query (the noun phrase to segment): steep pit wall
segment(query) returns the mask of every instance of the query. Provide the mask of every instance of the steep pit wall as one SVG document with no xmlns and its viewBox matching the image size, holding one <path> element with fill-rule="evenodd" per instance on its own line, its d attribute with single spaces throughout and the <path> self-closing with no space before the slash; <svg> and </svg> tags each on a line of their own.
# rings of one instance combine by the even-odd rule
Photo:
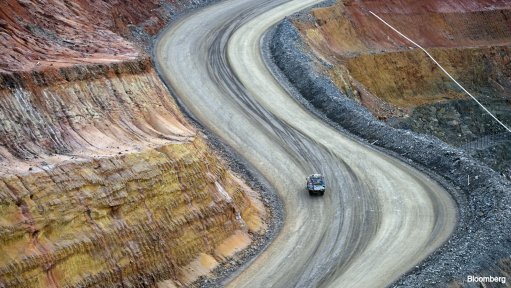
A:
<svg viewBox="0 0 511 288">
<path fill-rule="evenodd" d="M 360 90 L 358 86 L 363 86 L 371 94 L 392 105 L 404 108 L 412 108 L 444 100 L 466 98 L 459 90 L 424 54 L 367 12 L 373 11 L 399 30 L 425 47 L 454 76 L 469 89 L 486 94 L 507 95 L 511 88 L 509 71 L 511 34 L 509 29 L 511 16 L 511 4 L 500 1 L 480 1 L 476 4 L 471 1 L 459 0 L 446 3 L 434 0 L 423 3 L 400 3 L 408 1 L 339 1 L 333 6 L 311 10 L 310 17 L 302 17 L 294 22 L 306 41 L 322 59 L 334 65 L 328 69 L 335 82 L 344 84 L 338 86 L 345 91 Z"/>
<path fill-rule="evenodd" d="M 459 99 L 468 99 L 467 95 L 444 74 L 440 71 L 438 67 L 427 58 L 422 51 L 415 49 L 410 51 L 372 54 L 365 54 L 355 57 L 346 59 L 346 65 L 351 75 L 372 93 L 387 102 L 400 107 L 410 108 L 438 102 L 442 100 Z M 477 93 L 496 94 L 493 96 L 511 101 L 511 97 L 505 98 L 511 90 L 511 72 L 508 67 L 511 60 L 511 47 L 496 46 L 492 47 L 470 48 L 453 48 L 447 49 L 433 48 L 428 51 L 455 79 L 459 79 L 466 88 Z"/>
<path fill-rule="evenodd" d="M 511 140 L 493 141 L 494 137 L 499 137 L 505 130 L 490 117 L 458 87 L 421 51 L 384 25 L 367 11 L 373 11 L 392 25 L 427 49 L 439 63 L 482 102 L 494 114 L 505 123 L 511 124 L 511 78 L 509 66 L 511 61 L 511 32 L 510 28 L 511 6 L 508 1 L 475 1 L 459 0 L 446 2 L 434 0 L 420 2 L 404 0 L 400 1 L 339 1 L 333 6 L 314 9 L 309 14 L 295 18 L 294 23 L 308 44 L 321 59 L 318 68 L 326 73 L 343 92 L 369 109 L 372 114 L 393 126 L 435 136 L 448 143 L 460 147 L 479 147 L 466 151 L 494 169 L 511 177 L 511 157 L 507 152 L 511 146 Z M 483 141 L 492 143 L 475 146 L 469 143 Z"/>
<path fill-rule="evenodd" d="M 191 142 L 166 145 L 120 156 L 102 157 L 89 161 L 67 162 L 52 168 L 43 168 L 40 172 L 3 176 L 1 182 L 0 207 L 2 223 L 0 229 L 0 287 L 102 287 L 119 285 L 138 286 L 141 282 L 154 287 L 157 281 L 170 280 L 176 285 L 188 284 L 201 275 L 207 273 L 226 258 L 250 244 L 250 233 L 262 232 L 264 208 L 250 189 L 227 170 L 199 137 Z"/>
<path fill-rule="evenodd" d="M 403 52 L 393 52 L 377 54 L 366 54 L 346 60 L 346 66 L 353 78 L 372 95 L 379 95 L 373 98 L 408 112 L 404 116 L 387 114 L 383 116 L 393 126 L 435 136 L 448 143 L 459 147 L 468 148 L 467 143 L 482 141 L 491 142 L 487 135 L 505 134 L 504 128 L 499 125 L 435 66 L 421 51 L 414 50 Z M 497 46 L 482 48 L 431 48 L 430 52 L 444 67 L 470 91 L 504 123 L 511 123 L 511 84 L 508 66 L 511 58 L 511 51 L 508 47 Z M 499 172 L 511 171 L 511 158 L 505 155 L 506 145 L 501 145 L 496 141 L 487 146 L 480 146 L 467 150 Z M 375 106 L 366 105 L 374 114 L 381 113 L 382 109 L 370 109 Z M 361 104 L 372 104 L 363 96 L 359 96 Z M 507 146 L 511 147 L 511 142 L 506 140 Z"/>
<path fill-rule="evenodd" d="M 159 282 L 178 286 L 190 283 L 251 243 L 254 236 L 265 232 L 266 210 L 256 193 L 226 168 L 226 164 L 213 153 L 199 134 L 184 118 L 146 58 L 127 62 L 71 67 L 34 72 L 3 73 L 0 78 L 0 205 L 0 287 L 67 287 L 154 286 Z"/>
<path fill-rule="evenodd" d="M 1 143 L 4 148 L 0 155 L 7 159 L 11 157 L 28 159 L 44 155 L 82 153 L 102 153 L 107 150 L 111 154 L 128 149 L 137 149 L 137 142 L 160 144 L 170 140 L 181 141 L 196 134 L 186 122 L 174 103 L 169 98 L 168 93 L 156 74 L 149 59 L 142 59 L 117 64 L 101 65 L 76 66 L 59 69 L 50 69 L 40 72 L 28 72 L 12 73 L 0 75 L 0 118 L 3 124 L 0 128 Z"/>
<path fill-rule="evenodd" d="M 509 264 L 509 249 L 511 225 L 511 183 L 491 169 L 470 157 L 464 151 L 452 147 L 436 138 L 390 127 L 383 122 L 377 120 L 369 111 L 352 99 L 343 94 L 323 70 L 317 68 L 324 64 L 324 58 L 318 58 L 302 39 L 299 31 L 289 19 L 279 23 L 268 39 L 269 50 L 273 61 L 275 73 L 293 85 L 299 94 L 295 94 L 298 100 L 309 106 L 311 111 L 340 129 L 363 139 L 372 144 L 408 161 L 419 168 L 429 172 L 432 177 L 445 184 L 458 205 L 459 213 L 459 221 L 455 231 L 447 243 L 395 283 L 394 287 L 456 287 L 475 287 L 466 282 L 467 275 L 482 276 L 508 276 L 511 271 Z M 304 15 L 297 15 L 302 19 Z"/>
</svg>

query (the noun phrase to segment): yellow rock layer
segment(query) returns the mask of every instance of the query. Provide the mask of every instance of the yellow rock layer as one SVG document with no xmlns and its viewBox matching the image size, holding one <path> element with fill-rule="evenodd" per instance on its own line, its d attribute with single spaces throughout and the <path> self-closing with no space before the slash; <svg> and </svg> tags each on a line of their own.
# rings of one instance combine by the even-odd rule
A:
<svg viewBox="0 0 511 288">
<path fill-rule="evenodd" d="M 56 74 L 46 73 L 37 78 L 43 82 L 34 83 L 32 75 L 5 76 L 0 83 L 0 117 L 4 121 L 0 132 L 3 137 L 0 154 L 0 287 L 71 287 L 152 286 L 163 283 L 176 286 L 188 284 L 252 242 L 252 233 L 265 233 L 266 211 L 256 193 L 234 175 L 185 120 L 148 63 L 142 62 L 119 67 L 94 68 L 61 71 Z"/>
<path fill-rule="evenodd" d="M 0 216 L 2 220 L 0 240 L 0 277 L 8 287 L 39 287 L 48 285 L 52 280 L 60 286 L 112 284 L 122 281 L 137 282 L 137 277 L 149 277 L 153 279 L 180 279 L 186 273 L 181 268 L 192 262 L 200 253 L 208 254 L 219 262 L 231 254 L 225 251 L 245 247 L 250 240 L 247 232 L 260 233 L 265 225 L 259 220 L 254 225 L 254 219 L 261 219 L 265 212 L 259 201 L 246 195 L 247 187 L 241 184 L 208 149 L 201 138 L 196 138 L 191 143 L 171 144 L 137 153 L 66 164 L 51 170 L 3 178 L 0 184 L 1 189 Z M 236 241 L 231 238 L 234 234 L 245 241 Z M 219 185 L 227 195 L 218 192 Z M 248 226 L 244 218 L 252 222 Z"/>
</svg>

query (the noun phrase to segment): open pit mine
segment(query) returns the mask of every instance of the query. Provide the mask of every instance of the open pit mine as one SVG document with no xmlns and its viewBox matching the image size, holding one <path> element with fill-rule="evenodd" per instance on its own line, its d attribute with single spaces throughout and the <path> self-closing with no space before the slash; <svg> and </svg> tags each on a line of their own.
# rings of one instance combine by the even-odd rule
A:
<svg viewBox="0 0 511 288">
<path fill-rule="evenodd" d="M 162 287 L 511 287 L 511 54 L 511 2 L 506 0 L 329 0 L 150 0 L 3 0 L 0 6 L 0 287 Z M 309 196 L 305 178 L 319 172 L 323 178 L 323 196 Z M 436 65 L 418 45 L 426 51 L 478 101 L 473 99 Z"/>
</svg>

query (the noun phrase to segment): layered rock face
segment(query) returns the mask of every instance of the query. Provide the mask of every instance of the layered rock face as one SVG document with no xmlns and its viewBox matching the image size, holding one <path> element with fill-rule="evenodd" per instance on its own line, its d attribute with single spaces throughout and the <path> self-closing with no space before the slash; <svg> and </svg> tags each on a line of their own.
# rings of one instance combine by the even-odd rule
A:
<svg viewBox="0 0 511 288">
<path fill-rule="evenodd" d="M 195 134 L 192 128 L 187 124 L 175 105 L 169 98 L 168 93 L 153 69 L 148 58 L 118 64 L 102 65 L 74 66 L 58 69 L 49 69 L 39 72 L 25 72 L 5 74 L 0 78 L 0 94 L 2 98 L 0 115 L 3 124 L 0 130 L 3 148 L 2 157 L 8 159 L 12 157 L 28 159 L 43 155 L 83 153 L 107 153 L 121 152 L 125 149 L 135 149 L 143 143 L 152 143 L 160 145 L 167 141 L 183 141 Z"/>
<path fill-rule="evenodd" d="M 225 164 L 208 148 L 201 136 L 185 121 L 147 60 L 141 60 L 119 64 L 78 67 L 35 73 L 20 73 L 3 76 L 0 93 L 1 143 L 0 194 L 1 244 L 0 284 L 10 287 L 73 286 L 105 286 L 117 284 L 135 285 L 169 279 L 185 285 L 207 271 L 234 252 L 248 245 L 252 238 L 247 234 L 263 232 L 265 209 L 252 190 L 225 168 Z M 195 265 L 187 270 L 186 265 Z"/>
<path fill-rule="evenodd" d="M 176 285 L 188 284 L 251 242 L 250 232 L 261 232 L 264 208 L 254 197 L 246 186 L 226 170 L 199 139 L 186 144 L 171 144 L 119 157 L 102 157 L 91 161 L 71 162 L 37 172 L 24 175 L 11 175 L 2 177 L 1 214 L 1 252 L 0 284 L 6 287 L 27 287 L 108 286 L 123 285 L 128 286 L 155 285 L 157 281 L 172 280 Z"/>
<path fill-rule="evenodd" d="M 508 28 L 509 24 L 510 8 L 509 2 L 504 0 L 491 0 L 477 1 L 459 0 L 445 1 L 437 0 L 419 1 L 407 0 L 377 1 L 363 0 L 357 1 L 343 0 L 330 7 L 315 9 L 310 14 L 314 17 L 309 21 L 296 23 L 308 38 L 318 40 L 311 43 L 325 52 L 329 51 L 340 55 L 349 56 L 371 53 L 378 53 L 407 50 L 412 45 L 384 25 L 375 17 L 369 14 L 369 10 L 374 12 L 403 33 L 420 44 L 424 47 L 442 47 L 446 48 L 499 46 L 509 44 L 511 33 Z"/>
<path fill-rule="evenodd" d="M 169 18 L 155 12 L 172 10 L 176 13 L 192 6 L 183 3 L 135 1 L 113 3 L 109 1 L 7 1 L 0 12 L 1 62 L 0 85 L 0 287 L 129 287 L 152 286 L 172 287 L 190 284 L 251 243 L 255 235 L 265 233 L 268 214 L 257 193 L 240 180 L 212 150 L 198 131 L 187 122 L 154 70 L 150 61 L 136 44 L 123 38 L 123 26 L 136 31 L 146 28 L 148 35 L 157 31 Z"/>
<path fill-rule="evenodd" d="M 373 12 L 428 50 L 448 72 L 470 91 L 499 118 L 505 123 L 511 124 L 511 77 L 509 73 L 511 33 L 511 6 L 509 2 L 500 0 L 474 1 L 459 0 L 451 1 L 340 1 L 332 7 L 313 9 L 311 18 L 303 18 L 295 23 L 306 40 L 326 62 L 319 64 L 341 90 L 364 105 L 376 116 L 394 126 L 433 135 L 451 144 L 469 149 L 473 155 L 504 155 L 511 144 L 511 139 L 504 140 L 505 144 L 494 139 L 501 139 L 504 130 L 471 99 L 448 78 L 439 69 L 425 54 L 387 27 L 368 11 Z M 511 173 L 511 159 L 507 157 L 478 157 L 502 173 Z"/>
</svg>

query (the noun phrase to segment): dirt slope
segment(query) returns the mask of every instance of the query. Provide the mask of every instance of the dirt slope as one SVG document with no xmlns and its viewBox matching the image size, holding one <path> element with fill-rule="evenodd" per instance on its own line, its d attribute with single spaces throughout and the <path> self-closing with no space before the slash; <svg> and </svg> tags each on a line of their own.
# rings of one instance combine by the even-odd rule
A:
<svg viewBox="0 0 511 288">
<path fill-rule="evenodd" d="M 164 1 L 122 0 L 107 1 L 103 0 L 89 1 L 40 0 L 36 1 L 16 0 L 7 0 L 2 2 L 2 7 L 0 11 L 0 71 L 24 71 L 39 70 L 47 66 L 60 67 L 81 63 L 110 63 L 137 58 L 150 40 L 150 36 L 156 33 L 170 20 L 178 14 L 208 2 L 187 0 L 183 1 L 168 0 Z"/>
</svg>

